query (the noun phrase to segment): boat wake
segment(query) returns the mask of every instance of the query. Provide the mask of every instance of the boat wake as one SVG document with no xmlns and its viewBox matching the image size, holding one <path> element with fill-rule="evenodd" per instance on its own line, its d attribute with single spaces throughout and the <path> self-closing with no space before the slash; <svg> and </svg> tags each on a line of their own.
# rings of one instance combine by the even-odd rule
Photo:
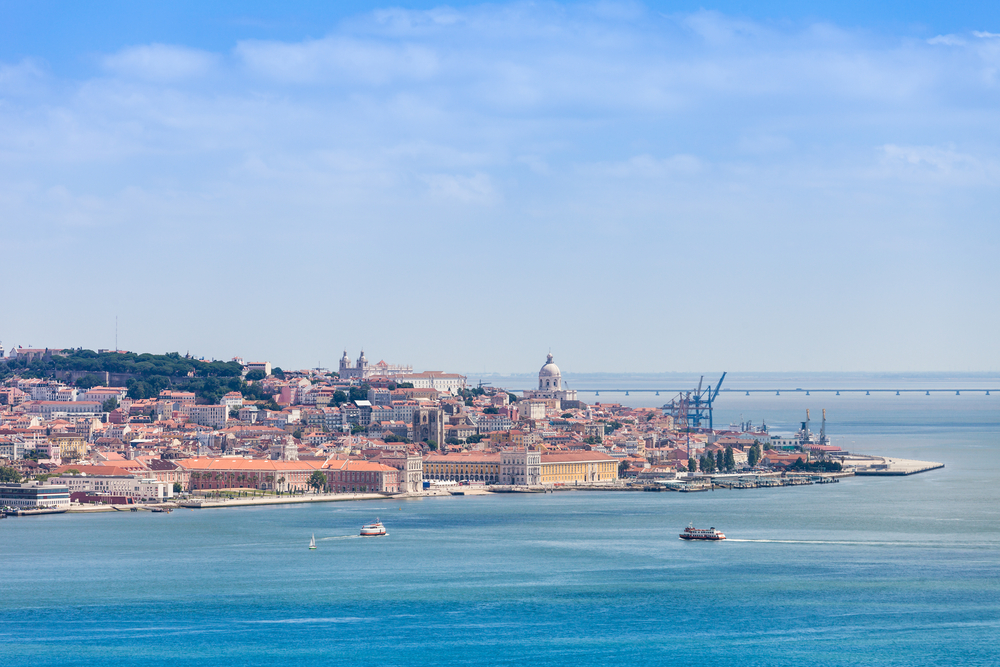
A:
<svg viewBox="0 0 1000 667">
<path fill-rule="evenodd" d="M 360 539 L 361 535 L 347 535 L 343 536 L 333 536 L 320 538 L 316 541 L 336 540 L 347 539 Z"/>
<path fill-rule="evenodd" d="M 846 545 L 857 544 L 873 544 L 872 542 L 854 541 L 813 540 L 795 540 L 773 539 L 752 539 L 728 538 L 727 541 L 732 542 L 763 543 L 777 543 L 800 544 L 842 544 Z"/>
</svg>

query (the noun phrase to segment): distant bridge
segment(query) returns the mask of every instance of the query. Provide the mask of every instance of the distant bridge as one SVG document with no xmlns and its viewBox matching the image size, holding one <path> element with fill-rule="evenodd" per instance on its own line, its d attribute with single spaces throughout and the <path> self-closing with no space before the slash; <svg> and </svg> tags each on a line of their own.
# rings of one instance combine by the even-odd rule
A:
<svg viewBox="0 0 1000 667">
<path fill-rule="evenodd" d="M 747 396 L 758 393 L 780 395 L 784 393 L 788 394 L 809 395 L 813 393 L 828 393 L 837 395 L 851 393 L 869 395 L 878 393 L 900 395 L 908 393 L 918 393 L 926 395 L 937 394 L 948 394 L 961 395 L 962 393 L 991 395 L 991 392 L 1000 392 L 1000 388 L 901 388 L 897 389 L 883 388 L 873 389 L 843 388 L 839 389 L 833 388 L 808 389 L 804 388 L 784 389 L 780 388 L 760 389 L 747 389 L 727 388 L 721 390 L 721 393 L 743 393 Z M 603 393 L 617 393 L 627 395 L 634 393 L 645 393 L 675 395 L 686 390 L 664 388 L 653 389 L 590 389 L 574 389 L 579 393 L 592 393 L 596 395 Z"/>
</svg>

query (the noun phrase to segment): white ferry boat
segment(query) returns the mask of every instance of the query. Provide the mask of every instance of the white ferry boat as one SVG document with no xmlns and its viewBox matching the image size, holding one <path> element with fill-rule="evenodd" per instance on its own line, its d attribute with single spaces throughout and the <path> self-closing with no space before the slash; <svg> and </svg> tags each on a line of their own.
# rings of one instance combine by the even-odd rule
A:
<svg viewBox="0 0 1000 667">
<path fill-rule="evenodd" d="M 722 532 L 717 530 L 713 527 L 706 529 L 695 528 L 690 524 L 679 537 L 685 540 L 709 540 L 714 541 L 727 539 Z"/>
<path fill-rule="evenodd" d="M 360 534 L 362 536 L 383 536 L 387 535 L 386 529 L 378 518 L 375 522 L 362 526 Z"/>
</svg>

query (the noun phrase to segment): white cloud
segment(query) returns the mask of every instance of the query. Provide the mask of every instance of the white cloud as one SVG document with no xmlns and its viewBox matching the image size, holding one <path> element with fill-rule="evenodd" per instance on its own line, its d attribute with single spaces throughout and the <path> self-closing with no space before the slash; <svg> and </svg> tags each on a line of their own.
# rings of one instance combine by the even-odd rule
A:
<svg viewBox="0 0 1000 667">
<path fill-rule="evenodd" d="M 215 54 L 187 47 L 154 43 L 153 44 L 129 47 L 103 58 L 102 65 L 110 72 L 121 77 L 143 79 L 159 82 L 174 82 L 203 76 L 212 70 L 218 59 Z"/>
<path fill-rule="evenodd" d="M 958 151 L 952 146 L 945 147 L 929 146 L 905 146 L 889 144 L 880 147 L 883 154 L 883 164 L 891 168 L 896 175 L 905 175 L 946 179 L 955 184 L 967 186 L 1000 185 L 1000 170 L 996 157 L 983 158 Z"/>
<path fill-rule="evenodd" d="M 13 65 L 0 63 L 0 95 L 21 95 L 37 93 L 41 90 L 45 80 L 45 73 L 40 63 L 30 58 Z"/>
<path fill-rule="evenodd" d="M 295 83 L 319 83 L 333 81 L 360 82 L 372 85 L 383 85 L 398 79 L 427 79 L 434 74 L 438 66 L 436 54 L 430 49 L 419 45 L 385 43 L 339 36 L 333 36 L 322 39 L 295 43 L 265 41 L 241 41 L 234 51 L 250 71 L 277 81 Z"/>
<path fill-rule="evenodd" d="M 487 205 L 497 203 L 500 197 L 493 184 L 490 176 L 484 173 L 477 173 L 470 176 L 450 174 L 427 174 L 421 178 L 427 185 L 430 193 L 433 198 L 472 204 Z"/>
<path fill-rule="evenodd" d="M 967 44 L 967 41 L 953 34 L 946 35 L 940 35 L 927 40 L 928 44 L 934 45 L 957 46 L 963 46 Z"/>
<path fill-rule="evenodd" d="M 582 167 L 586 171 L 594 170 L 616 178 L 630 179 L 639 178 L 660 178 L 692 175 L 702 171 L 705 166 L 701 160 L 691 155 L 677 155 L 667 158 L 659 159 L 647 154 L 634 156 L 623 162 L 605 163 Z"/>
</svg>

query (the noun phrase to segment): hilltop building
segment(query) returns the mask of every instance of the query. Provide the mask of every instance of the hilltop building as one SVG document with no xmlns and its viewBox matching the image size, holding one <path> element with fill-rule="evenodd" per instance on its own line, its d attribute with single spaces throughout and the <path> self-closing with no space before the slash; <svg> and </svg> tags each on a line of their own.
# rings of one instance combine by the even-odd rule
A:
<svg viewBox="0 0 1000 667">
<path fill-rule="evenodd" d="M 370 364 L 362 350 L 356 364 L 352 362 L 345 349 L 339 365 L 339 378 L 344 379 L 354 379 L 363 380 L 373 377 L 389 377 L 413 373 L 412 365 L 395 365 L 387 364 L 384 360 L 374 364 Z"/>
<path fill-rule="evenodd" d="M 524 399 L 534 399 L 559 400 L 560 408 L 580 407 L 576 391 L 563 389 L 560 369 L 553 361 L 553 355 L 549 352 L 546 363 L 539 370 L 539 384 L 537 390 L 526 390 L 522 392 Z"/>
</svg>

